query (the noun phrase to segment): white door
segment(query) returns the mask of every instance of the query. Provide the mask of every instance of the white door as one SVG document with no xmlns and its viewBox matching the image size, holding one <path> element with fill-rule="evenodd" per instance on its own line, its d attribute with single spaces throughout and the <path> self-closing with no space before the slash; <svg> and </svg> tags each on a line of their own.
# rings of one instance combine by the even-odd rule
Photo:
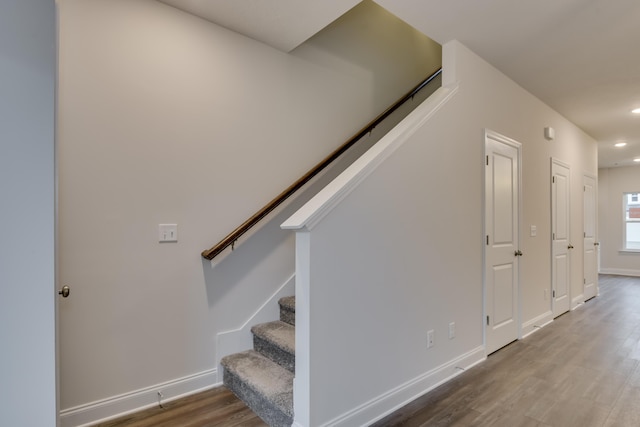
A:
<svg viewBox="0 0 640 427">
<path fill-rule="evenodd" d="M 518 283 L 519 236 L 519 185 L 520 143 L 487 131 L 485 138 L 485 305 L 485 339 L 487 355 L 517 339 L 519 332 Z"/>
<path fill-rule="evenodd" d="M 553 317 L 556 317 L 568 311 L 571 303 L 570 290 L 570 250 L 573 248 L 570 241 L 570 170 L 568 165 L 552 158 L 552 201 L 551 205 L 552 227 L 552 304 Z"/>
<path fill-rule="evenodd" d="M 583 201 L 584 207 L 584 258 L 584 299 L 587 300 L 596 296 L 598 292 L 597 255 L 598 244 L 596 236 L 596 209 L 597 193 L 596 180 L 594 176 L 585 175 L 583 179 L 584 185 Z"/>
</svg>

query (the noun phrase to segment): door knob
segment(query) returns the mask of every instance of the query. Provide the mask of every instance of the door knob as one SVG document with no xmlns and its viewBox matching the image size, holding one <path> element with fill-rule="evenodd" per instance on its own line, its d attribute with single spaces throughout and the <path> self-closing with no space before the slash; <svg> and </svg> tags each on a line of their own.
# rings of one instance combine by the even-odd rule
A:
<svg viewBox="0 0 640 427">
<path fill-rule="evenodd" d="M 58 291 L 58 294 L 62 296 L 63 298 L 67 298 L 70 294 L 70 290 L 69 286 L 65 285 Z"/>
<path fill-rule="evenodd" d="M 574 246 L 570 244 L 568 247 L 568 249 L 573 249 L 574 247 Z"/>
<path fill-rule="evenodd" d="M 601 244 L 598 242 L 594 242 L 594 246 L 598 246 Z"/>
<path fill-rule="evenodd" d="M 514 253 L 514 256 L 522 256 L 523 254 L 520 250 L 516 250 Z"/>
</svg>

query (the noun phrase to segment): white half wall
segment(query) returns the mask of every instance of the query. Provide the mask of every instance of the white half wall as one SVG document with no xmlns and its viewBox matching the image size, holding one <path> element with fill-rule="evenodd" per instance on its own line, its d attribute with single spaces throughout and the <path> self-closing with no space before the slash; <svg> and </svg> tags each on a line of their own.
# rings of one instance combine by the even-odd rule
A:
<svg viewBox="0 0 640 427">
<path fill-rule="evenodd" d="M 575 218 L 582 218 L 582 173 L 597 174 L 597 142 L 459 43 L 453 40 L 444 46 L 443 67 L 443 89 L 435 94 L 456 91 L 437 109 L 427 108 L 435 99 L 428 99 L 363 157 L 283 224 L 283 228 L 296 229 L 300 245 L 296 253 L 297 327 L 304 328 L 305 339 L 296 341 L 296 356 L 304 362 L 296 365 L 295 402 L 296 426 L 328 426 L 339 420 L 356 420 L 363 425 L 396 408 L 400 396 L 408 399 L 420 393 L 403 387 L 442 369 L 451 369 L 459 359 L 470 365 L 483 359 L 483 215 L 484 131 L 488 128 L 523 143 L 523 205 L 521 239 L 521 327 L 526 334 L 549 322 L 550 302 L 544 291 L 550 289 L 550 157 L 559 158 L 573 166 L 571 210 Z M 582 259 L 573 257 L 572 295 L 580 293 Z M 573 221 L 571 228 L 572 237 L 582 236 L 582 221 Z M 556 128 L 556 141 L 544 140 L 544 127 Z M 428 330 L 435 331 L 435 345 L 427 349 L 426 340 Z M 448 339 L 449 322 L 456 323 L 456 338 Z M 380 146 L 393 146 L 397 140 L 400 144 L 387 154 Z M 530 225 L 537 225 L 537 236 L 528 234 Z M 582 250 L 580 241 L 575 241 L 576 253 Z M 432 386 L 425 382 L 421 393 Z M 422 122 L 419 114 L 431 116 Z M 421 123 L 416 129 L 407 123 Z M 361 164 L 370 157 L 370 166 Z"/>
<path fill-rule="evenodd" d="M 57 414 L 56 404 L 55 291 L 54 235 L 55 215 L 55 154 L 56 20 L 55 1 L 7 0 L 0 5 L 0 220 L 4 227 L 0 244 L 0 347 L 0 426 L 56 426 Z"/>
</svg>

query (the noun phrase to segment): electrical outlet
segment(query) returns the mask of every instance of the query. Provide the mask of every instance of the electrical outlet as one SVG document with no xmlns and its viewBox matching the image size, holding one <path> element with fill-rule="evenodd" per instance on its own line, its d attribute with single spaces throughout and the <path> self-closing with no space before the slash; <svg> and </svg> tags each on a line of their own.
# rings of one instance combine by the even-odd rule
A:
<svg viewBox="0 0 640 427">
<path fill-rule="evenodd" d="M 450 324 L 449 322 L 449 339 L 451 339 L 455 338 L 455 322 L 451 322 Z"/>
<path fill-rule="evenodd" d="M 429 330 L 427 333 L 427 348 L 429 348 L 433 347 L 434 343 L 434 330 Z"/>
</svg>

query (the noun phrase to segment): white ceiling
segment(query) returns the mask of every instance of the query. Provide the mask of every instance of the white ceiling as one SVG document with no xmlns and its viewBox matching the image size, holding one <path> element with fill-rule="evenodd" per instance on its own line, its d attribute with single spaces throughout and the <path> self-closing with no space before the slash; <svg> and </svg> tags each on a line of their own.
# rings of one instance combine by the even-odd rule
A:
<svg viewBox="0 0 640 427">
<path fill-rule="evenodd" d="M 640 105 L 640 1 L 634 0 L 375 0 L 378 4 L 440 43 L 457 39 L 584 130 L 599 142 L 599 167 L 633 165 L 632 159 L 640 156 L 640 115 L 631 115 L 630 110 Z M 287 52 L 297 46 L 359 2 L 354 0 L 160 0 Z M 622 140 L 628 143 L 625 148 L 614 148 L 612 144 Z"/>
</svg>

